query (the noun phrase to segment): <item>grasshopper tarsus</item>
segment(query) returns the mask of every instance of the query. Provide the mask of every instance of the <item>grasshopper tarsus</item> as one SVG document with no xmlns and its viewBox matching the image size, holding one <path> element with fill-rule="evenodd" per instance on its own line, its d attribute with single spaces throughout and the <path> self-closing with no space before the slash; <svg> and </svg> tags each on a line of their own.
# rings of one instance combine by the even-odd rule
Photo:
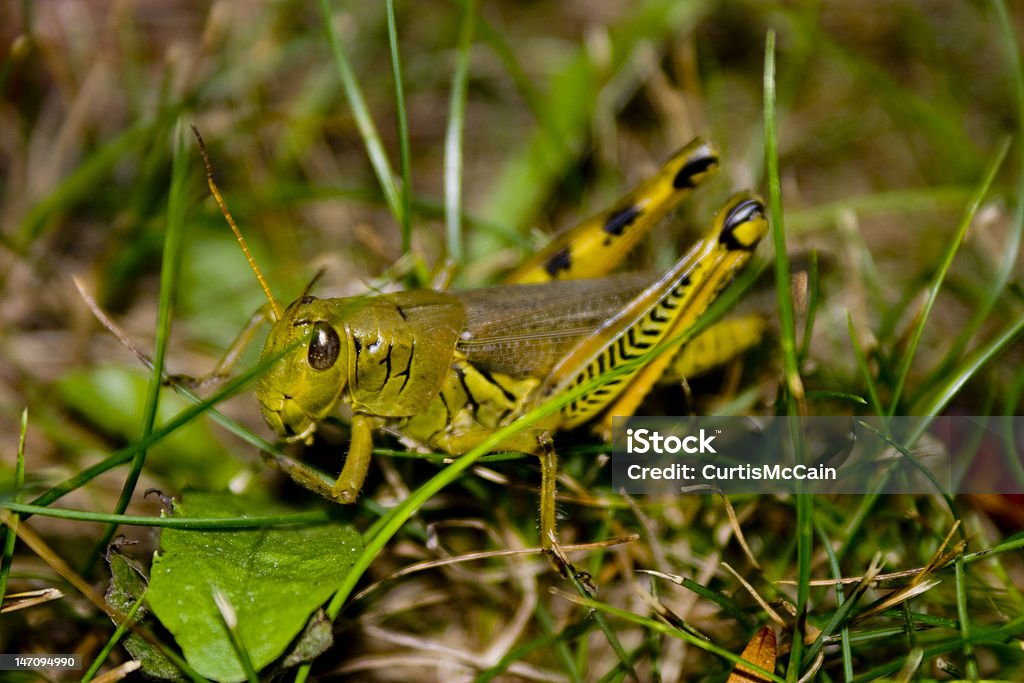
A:
<svg viewBox="0 0 1024 683">
<path fill-rule="evenodd" d="M 340 504 L 353 504 L 358 500 L 359 494 L 359 490 L 355 490 L 347 487 L 340 490 L 332 490 L 332 500 Z"/>
<path fill-rule="evenodd" d="M 545 554 L 555 571 L 564 579 L 571 580 L 580 586 L 591 596 L 596 595 L 598 589 L 590 573 L 579 569 L 570 561 L 562 548 L 556 541 L 553 534 L 548 539 L 550 546 L 545 549 Z"/>
</svg>

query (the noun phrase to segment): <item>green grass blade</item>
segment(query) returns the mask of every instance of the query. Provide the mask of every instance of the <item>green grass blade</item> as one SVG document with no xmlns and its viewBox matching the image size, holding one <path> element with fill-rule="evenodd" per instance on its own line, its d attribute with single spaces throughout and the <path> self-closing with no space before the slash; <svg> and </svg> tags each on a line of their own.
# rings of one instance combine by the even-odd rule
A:
<svg viewBox="0 0 1024 683">
<path fill-rule="evenodd" d="M 970 564 L 981 561 L 987 560 L 999 555 L 1009 553 L 1015 553 L 1024 549 L 1024 535 L 1019 534 L 1012 540 L 1004 541 L 986 549 L 965 554 L 963 557 L 965 564 Z M 1021 591 L 1011 584 L 1008 584 L 1013 595 L 1018 604 L 1022 600 Z"/>
<path fill-rule="evenodd" d="M 343 47 L 333 21 L 329 0 L 319 0 L 325 30 L 346 97 L 387 204 L 398 225 L 404 225 L 402 202 L 387 155 L 347 55 Z"/>
<path fill-rule="evenodd" d="M 1009 139 L 1002 146 L 989 166 L 980 184 L 969 202 L 967 207 L 942 259 L 929 290 L 925 304 L 905 353 L 899 365 L 889 408 L 887 414 L 891 416 L 896 414 L 904 387 L 927 321 L 952 262 L 984 198 L 987 194 L 1009 149 Z"/>
<path fill-rule="evenodd" d="M 979 675 L 977 662 L 971 637 L 971 618 L 967 603 L 966 569 L 962 554 L 956 558 L 955 567 L 957 612 L 960 628 L 961 637 L 963 641 L 963 655 L 966 662 L 966 672 L 968 680 L 977 680 Z"/>
<path fill-rule="evenodd" d="M 161 270 L 161 282 L 153 363 L 146 401 L 140 439 L 145 439 L 151 434 L 155 424 L 163 382 L 165 356 L 170 337 L 172 320 L 179 282 L 184 238 L 185 222 L 184 218 L 187 204 L 186 189 L 189 155 L 187 151 L 184 124 L 180 119 L 173 133 L 173 155 L 171 185 L 168 199 L 167 222 Z M 147 449 L 139 449 L 135 454 L 114 510 L 115 514 L 122 514 L 130 503 L 147 456 Z M 91 554 L 87 569 L 91 570 L 93 563 L 103 555 L 102 551 L 116 532 L 116 525 L 111 525 L 105 530 L 97 544 L 96 550 Z"/>
<path fill-rule="evenodd" d="M 93 660 L 81 679 L 81 683 L 87 683 L 92 680 L 126 632 L 138 613 L 146 597 L 146 593 L 144 591 L 136 600 L 120 622 L 111 636 Z"/>
<path fill-rule="evenodd" d="M 870 405 L 874 414 L 878 416 L 885 416 L 885 414 L 875 380 L 871 372 L 868 361 L 855 328 L 851 313 L 847 311 L 848 330 L 858 368 L 864 380 L 868 393 Z"/>
<path fill-rule="evenodd" d="M 1024 71 L 1022 67 L 1018 42 L 1003 0 L 991 0 L 1004 46 L 1013 82 L 1013 90 L 1017 119 L 1017 149 L 1018 161 L 1016 190 L 1013 195 L 1017 199 L 1010 230 L 1001 261 L 996 267 L 994 276 L 986 289 L 984 299 L 975 307 L 975 311 L 958 336 L 957 340 L 943 361 L 942 366 L 949 366 L 961 355 L 972 337 L 981 327 L 999 300 L 1015 271 L 1024 231 L 1024 134 Z"/>
<path fill-rule="evenodd" d="M 764 76 L 764 128 L 766 156 L 765 160 L 768 189 L 768 203 L 771 221 L 771 231 L 775 253 L 775 276 L 785 380 L 789 396 L 797 401 L 802 400 L 803 391 L 798 369 L 795 316 L 790 286 L 790 272 L 787 253 L 779 170 L 777 125 L 775 103 L 775 33 L 770 31 L 766 42 Z M 791 410 L 790 415 L 799 414 Z M 790 404 L 790 408 L 795 408 L 795 404 Z"/>
<path fill-rule="evenodd" d="M 101 474 L 133 459 L 137 451 L 150 448 L 164 439 L 172 433 L 200 416 L 211 412 L 214 406 L 247 388 L 276 361 L 291 349 L 290 347 L 280 354 L 267 359 L 227 383 L 220 389 L 209 397 L 182 411 L 142 439 L 135 443 L 118 450 L 106 458 L 52 487 L 31 502 L 36 505 L 47 506 L 70 492 L 79 488 Z M 263 442 L 273 450 L 273 445 Z"/>
<path fill-rule="evenodd" d="M 830 390 L 806 390 L 805 395 L 809 402 L 827 400 L 836 400 L 850 403 L 856 406 L 866 406 L 870 403 L 859 395 L 853 393 Z"/>
<path fill-rule="evenodd" d="M 625 650 L 608 621 L 600 611 L 594 611 L 590 615 L 604 635 L 606 640 L 619 661 L 619 666 L 636 681 L 640 680 L 632 666 L 631 659 Z M 582 599 L 588 599 L 593 597 L 577 573 L 571 573 L 568 577 L 574 588 Z"/>
<path fill-rule="evenodd" d="M 13 512 L 2 527 L 0 527 L 0 533 L 3 537 L 3 553 L 0 562 L 0 605 L 2 605 L 12 564 L 15 545 L 17 537 L 16 531 L 20 520 L 18 513 Z M 22 412 L 14 480 L 15 492 L 14 497 L 16 501 L 19 496 L 19 492 L 24 485 L 25 471 L 25 444 L 27 429 L 28 410 L 26 407 Z"/>
<path fill-rule="evenodd" d="M 400 172 L 402 181 L 401 196 L 402 209 L 401 214 L 402 253 L 406 255 L 411 249 L 411 231 L 412 201 L 411 168 L 408 124 L 404 93 L 404 88 L 398 42 L 394 4 L 394 0 L 386 0 L 389 44 L 395 93 L 395 100 L 400 156 Z"/>
<path fill-rule="evenodd" d="M 960 364 L 947 374 L 945 381 L 919 400 L 912 409 L 912 414 L 928 417 L 938 415 L 958 393 L 966 382 L 1024 331 L 1024 317 L 1013 322 L 999 335 L 967 356 Z M 919 428 L 922 433 L 928 422 L 921 420 L 925 425 Z"/>
<path fill-rule="evenodd" d="M 123 514 L 101 513 L 6 501 L 0 504 L 0 509 L 6 509 L 27 515 L 37 515 L 45 517 L 95 523 L 150 527 L 201 530 L 221 530 L 242 529 L 277 526 L 320 524 L 335 521 L 337 515 L 336 511 L 317 510 L 305 512 L 276 514 L 263 516 L 191 518 L 136 516 Z"/>
<path fill-rule="evenodd" d="M 844 588 L 839 579 L 843 578 L 838 559 L 833 549 L 831 540 L 821 526 L 816 523 L 816 530 L 829 563 L 829 567 L 833 578 L 837 581 L 835 589 L 837 608 L 841 609 L 846 601 Z M 852 649 L 850 641 L 850 632 L 848 624 L 843 623 L 840 629 L 844 680 L 849 682 L 853 677 L 853 662 Z"/>
<path fill-rule="evenodd" d="M 34 205 L 21 223 L 19 237 L 20 251 L 36 241 L 48 223 L 57 215 L 76 202 L 89 195 L 105 180 L 116 164 L 120 163 L 126 154 L 136 149 L 163 127 L 161 118 L 140 121 L 96 150 L 69 174 L 48 197 Z"/>
<path fill-rule="evenodd" d="M 806 462 L 798 417 L 805 412 L 803 385 L 800 377 L 797 354 L 795 315 L 790 286 L 790 273 L 787 255 L 779 171 L 775 76 L 775 33 L 769 30 L 764 51 L 763 106 L 766 175 L 768 186 L 768 203 L 771 219 L 771 230 L 775 252 L 775 276 L 786 392 L 787 414 L 791 416 L 792 441 L 796 463 Z M 813 542 L 813 497 L 798 492 L 795 497 L 797 537 L 797 610 L 792 650 L 787 668 L 786 680 L 792 683 L 800 677 L 803 648 L 804 622 L 808 608 Z"/>
<path fill-rule="evenodd" d="M 476 3 L 470 0 L 464 6 L 458 46 L 456 67 L 453 75 L 445 142 L 444 176 L 446 240 L 448 258 L 460 267 L 464 266 L 464 247 L 461 216 L 462 196 L 463 136 L 465 125 L 466 91 L 469 61 L 475 27 Z"/>
</svg>

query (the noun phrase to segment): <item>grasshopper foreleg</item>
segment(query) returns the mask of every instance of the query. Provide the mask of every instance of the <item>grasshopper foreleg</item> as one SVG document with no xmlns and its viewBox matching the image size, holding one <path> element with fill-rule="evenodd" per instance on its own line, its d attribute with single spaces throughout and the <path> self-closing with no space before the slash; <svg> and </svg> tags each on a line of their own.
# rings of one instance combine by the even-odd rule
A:
<svg viewBox="0 0 1024 683">
<path fill-rule="evenodd" d="M 269 303 L 262 306 L 252 314 L 246 324 L 230 345 L 213 370 L 208 373 L 195 377 L 184 375 L 172 375 L 167 379 L 168 384 L 179 383 L 187 385 L 190 389 L 198 389 L 218 384 L 228 378 L 247 348 L 251 343 L 260 327 L 265 323 L 274 321 L 272 308 Z"/>
<path fill-rule="evenodd" d="M 366 477 L 371 459 L 373 446 L 373 431 L 380 425 L 380 420 L 358 413 L 352 417 L 350 446 L 344 466 L 331 491 L 329 497 L 343 504 L 354 503 L 357 499 Z"/>
<path fill-rule="evenodd" d="M 285 474 L 299 485 L 329 500 L 345 504 L 355 503 L 366 477 L 372 454 L 373 443 L 372 441 L 373 431 L 379 427 L 379 420 L 357 413 L 352 419 L 350 448 L 342 470 L 337 479 L 332 481 L 329 476 L 307 465 L 277 453 L 263 452 L 261 457 L 268 465 Z"/>
<path fill-rule="evenodd" d="M 259 328 L 265 323 L 274 321 L 273 310 L 270 303 L 266 303 L 253 313 L 242 330 L 229 347 L 212 372 L 205 376 L 217 381 L 221 381 L 230 375 L 235 366 L 255 336 Z"/>
<path fill-rule="evenodd" d="M 328 499 L 333 499 L 333 483 L 327 475 L 309 466 L 285 456 L 274 453 L 263 451 L 260 456 L 267 465 L 285 474 L 295 482 L 301 486 Z"/>
</svg>

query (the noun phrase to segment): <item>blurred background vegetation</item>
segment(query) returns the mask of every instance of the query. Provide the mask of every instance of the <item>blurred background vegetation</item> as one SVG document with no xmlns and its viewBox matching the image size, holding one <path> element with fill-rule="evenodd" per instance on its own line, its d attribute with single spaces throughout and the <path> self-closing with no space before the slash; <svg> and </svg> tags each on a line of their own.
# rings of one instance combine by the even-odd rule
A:
<svg viewBox="0 0 1024 683">
<path fill-rule="evenodd" d="M 804 271 L 814 249 L 820 263 L 820 301 L 801 368 L 812 414 L 863 411 L 844 397 L 868 392 L 846 324 L 849 314 L 884 402 L 890 397 L 930 285 L 970 198 L 1008 138 L 1013 143 L 939 293 L 894 413 L 915 415 L 976 350 L 1014 328 L 1023 314 L 1018 247 L 1022 180 L 1020 36 L 1024 7 L 980 1 L 800 2 L 638 0 L 396 3 L 413 189 L 412 250 L 403 259 L 401 227 L 388 209 L 342 88 L 315 1 L 25 0 L 0 6 L 0 478 L 12 479 L 23 408 L 29 411 L 26 451 L 29 488 L 36 492 L 82 470 L 140 435 L 148 371 L 93 318 L 71 280 L 77 276 L 105 310 L 147 353 L 154 340 L 175 126 L 195 122 L 207 141 L 219 183 L 277 297 L 289 301 L 323 267 L 318 296 L 357 294 L 429 272 L 451 252 L 443 220 L 445 134 L 465 8 L 476 18 L 469 62 L 461 185 L 465 211 L 458 284 L 493 283 L 552 232 L 605 207 L 698 133 L 712 139 L 722 152 L 724 172 L 631 257 L 633 267 L 662 268 L 699 235 L 717 206 L 737 188 L 765 191 L 762 112 L 764 45 L 768 30 L 777 33 L 778 150 L 790 253 L 796 271 Z M 622 665 L 583 611 L 542 591 L 555 580 L 541 560 L 527 568 L 508 562 L 434 570 L 390 582 L 349 609 L 324 672 L 357 672 L 361 680 L 409 680 L 413 662 L 425 681 L 467 675 L 504 630 L 515 633 L 507 648 L 550 638 L 506 664 L 508 680 L 598 680 Z M 716 564 L 726 558 L 745 568 L 720 501 L 708 497 L 637 509 L 565 503 L 563 538 L 579 542 L 641 531 L 642 542 L 580 558 L 610 604 L 647 614 L 634 592 L 639 566 L 690 576 L 726 592 L 739 588 Z M 264 298 L 206 189 L 201 163 L 190 140 L 185 242 L 167 366 L 172 373 L 207 373 Z M 491 478 L 468 477 L 436 499 L 373 567 L 371 580 L 419 559 L 534 544 L 536 463 L 494 464 Z M 153 514 L 159 504 L 141 491 L 264 487 L 303 507 L 325 504 L 263 468 L 252 447 L 200 420 L 153 449 L 128 513 Z M 333 19 L 394 169 L 399 167 L 398 115 L 384 3 L 333 2 Z M 875 505 L 843 558 L 843 573 L 860 575 L 877 549 L 897 569 L 923 565 L 953 523 L 939 500 L 892 498 Z M 110 634 L 105 618 L 69 589 L 66 599 L 0 621 L 0 650 L 94 653 Z M 774 334 L 753 355 L 693 384 L 696 410 L 771 413 L 782 366 Z M 1018 338 L 969 376 L 943 409 L 957 414 L 1021 414 L 1024 346 Z M 625 622 L 618 634 L 637 653 L 644 680 L 725 680 L 727 664 Z M 754 497 L 735 503 L 767 579 L 794 577 L 791 503 Z M 1020 607 L 1021 561 L 1013 555 L 972 568 L 969 605 L 979 624 L 1005 623 L 1008 605 Z M 381 457 L 354 519 L 370 519 L 435 470 L 436 465 Z M 102 527 L 35 518 L 28 523 L 99 586 L 106 577 L 92 555 Z M 660 598 L 727 649 L 739 652 L 750 630 L 674 585 L 664 585 Z M 965 525 L 976 549 L 995 546 L 1020 531 L 1024 516 L 1005 501 L 964 501 Z M 898 671 L 917 640 L 897 619 L 894 638 L 872 628 L 853 655 L 858 675 L 894 661 Z M 972 660 L 983 676 L 1024 678 L 1018 631 L 1004 646 L 948 654 L 955 672 Z M 610 492 L 602 461 L 584 447 L 562 458 L 578 498 Z M 117 468 L 61 499 L 60 506 L 112 511 L 125 477 Z M 42 561 L 19 547 L 9 589 L 60 583 Z M 269 439 L 251 393 L 222 404 L 223 411 Z M 820 523 L 840 538 L 855 500 L 822 502 Z M 956 618 L 952 580 L 922 597 L 923 610 Z M 334 428 L 309 457 L 335 469 L 347 435 Z M 158 543 L 155 532 L 125 527 L 143 559 Z M 158 424 L 187 405 L 166 391 Z M 654 400 L 670 412 L 686 403 L 678 390 Z M 754 294 L 747 306 L 773 313 L 771 294 Z M 831 650 L 823 671 L 842 681 L 840 657 Z M 937 657 L 929 657 L 920 675 L 942 678 Z M 438 542 L 426 525 L 448 519 Z M 757 622 L 757 606 L 738 596 Z M 823 554 L 815 574 L 829 575 Z"/>
</svg>

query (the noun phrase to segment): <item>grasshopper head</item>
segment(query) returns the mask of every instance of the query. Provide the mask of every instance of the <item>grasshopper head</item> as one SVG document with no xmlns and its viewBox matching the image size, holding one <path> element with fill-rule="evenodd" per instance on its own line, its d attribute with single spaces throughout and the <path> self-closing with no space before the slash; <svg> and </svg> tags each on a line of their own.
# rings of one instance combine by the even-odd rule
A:
<svg viewBox="0 0 1024 683">
<path fill-rule="evenodd" d="M 317 423 L 328 415 L 340 396 L 347 377 L 347 340 L 328 302 L 311 296 L 303 296 L 288 307 L 271 329 L 261 356 L 261 361 L 285 353 L 259 380 L 256 391 L 263 415 L 269 426 L 287 441 L 307 440 L 311 437 Z"/>
</svg>

